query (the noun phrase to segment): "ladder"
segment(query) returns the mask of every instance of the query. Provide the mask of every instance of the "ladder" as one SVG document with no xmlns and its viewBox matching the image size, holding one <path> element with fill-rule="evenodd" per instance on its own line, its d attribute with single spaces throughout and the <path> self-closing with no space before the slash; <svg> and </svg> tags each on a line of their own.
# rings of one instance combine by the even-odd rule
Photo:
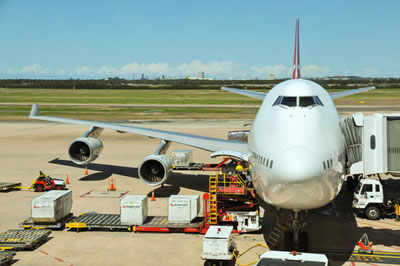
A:
<svg viewBox="0 0 400 266">
<path fill-rule="evenodd" d="M 273 228 L 272 229 L 270 234 L 267 240 L 268 247 L 271 249 L 272 248 L 276 248 L 278 245 L 282 236 L 286 230 L 287 228 L 287 224 L 281 224 L 279 223 L 279 219 L 277 216 L 277 220 Z"/>
<path fill-rule="evenodd" d="M 212 225 L 217 225 L 218 223 L 217 203 L 217 188 L 218 174 L 214 175 L 210 175 L 209 182 L 210 205 L 209 207 L 210 223 Z"/>
</svg>

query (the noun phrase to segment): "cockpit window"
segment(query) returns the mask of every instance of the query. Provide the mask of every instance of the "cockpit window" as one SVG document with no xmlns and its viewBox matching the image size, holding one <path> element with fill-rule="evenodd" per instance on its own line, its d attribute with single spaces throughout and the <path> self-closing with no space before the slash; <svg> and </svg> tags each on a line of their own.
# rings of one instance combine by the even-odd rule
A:
<svg viewBox="0 0 400 266">
<path fill-rule="evenodd" d="M 318 96 L 302 96 L 298 97 L 294 96 L 279 96 L 275 101 L 272 106 L 280 105 L 284 105 L 290 107 L 297 107 L 295 106 L 304 107 L 310 107 L 315 105 L 324 106 Z"/>
<path fill-rule="evenodd" d="M 297 106 L 297 97 L 287 96 L 283 96 L 280 104 L 285 105 L 289 107 L 293 107 Z"/>
<path fill-rule="evenodd" d="M 304 97 L 300 97 L 299 106 L 302 107 L 307 107 L 315 105 L 316 103 L 313 96 L 308 96 Z"/>
</svg>

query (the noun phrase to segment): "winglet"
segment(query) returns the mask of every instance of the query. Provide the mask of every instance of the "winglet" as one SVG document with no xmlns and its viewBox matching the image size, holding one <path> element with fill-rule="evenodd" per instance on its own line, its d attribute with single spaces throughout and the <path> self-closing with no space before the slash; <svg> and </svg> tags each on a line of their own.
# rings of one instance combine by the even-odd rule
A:
<svg viewBox="0 0 400 266">
<path fill-rule="evenodd" d="M 294 63 L 293 70 L 292 79 L 296 79 L 300 78 L 300 59 L 299 40 L 299 20 L 297 17 L 296 22 L 296 29 L 295 38 L 294 57 Z"/>
<path fill-rule="evenodd" d="M 29 116 L 30 118 L 39 116 L 39 113 L 38 104 L 33 104 L 32 107 L 31 111 Z"/>
</svg>

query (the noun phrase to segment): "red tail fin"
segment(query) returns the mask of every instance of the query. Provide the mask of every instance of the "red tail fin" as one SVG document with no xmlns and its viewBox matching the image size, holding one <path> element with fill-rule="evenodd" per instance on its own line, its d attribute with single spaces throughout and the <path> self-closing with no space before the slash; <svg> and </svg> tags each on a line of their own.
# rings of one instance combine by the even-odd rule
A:
<svg viewBox="0 0 400 266">
<path fill-rule="evenodd" d="M 296 28 L 295 39 L 294 58 L 294 63 L 293 70 L 292 79 L 296 79 L 300 78 L 300 59 L 299 40 L 299 20 L 297 17 L 296 22 Z"/>
</svg>

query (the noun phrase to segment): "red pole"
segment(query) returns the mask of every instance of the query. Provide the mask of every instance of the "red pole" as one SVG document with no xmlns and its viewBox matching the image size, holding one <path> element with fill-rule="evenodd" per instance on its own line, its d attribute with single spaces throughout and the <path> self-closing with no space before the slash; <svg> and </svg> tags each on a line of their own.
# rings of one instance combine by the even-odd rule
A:
<svg viewBox="0 0 400 266">
<path fill-rule="evenodd" d="M 208 193 L 204 193 L 203 196 L 204 201 L 204 205 L 205 221 L 205 227 L 207 230 L 208 226 L 207 222 L 208 220 L 208 213 L 207 209 L 208 209 L 207 203 L 209 198 L 209 194 Z"/>
</svg>

